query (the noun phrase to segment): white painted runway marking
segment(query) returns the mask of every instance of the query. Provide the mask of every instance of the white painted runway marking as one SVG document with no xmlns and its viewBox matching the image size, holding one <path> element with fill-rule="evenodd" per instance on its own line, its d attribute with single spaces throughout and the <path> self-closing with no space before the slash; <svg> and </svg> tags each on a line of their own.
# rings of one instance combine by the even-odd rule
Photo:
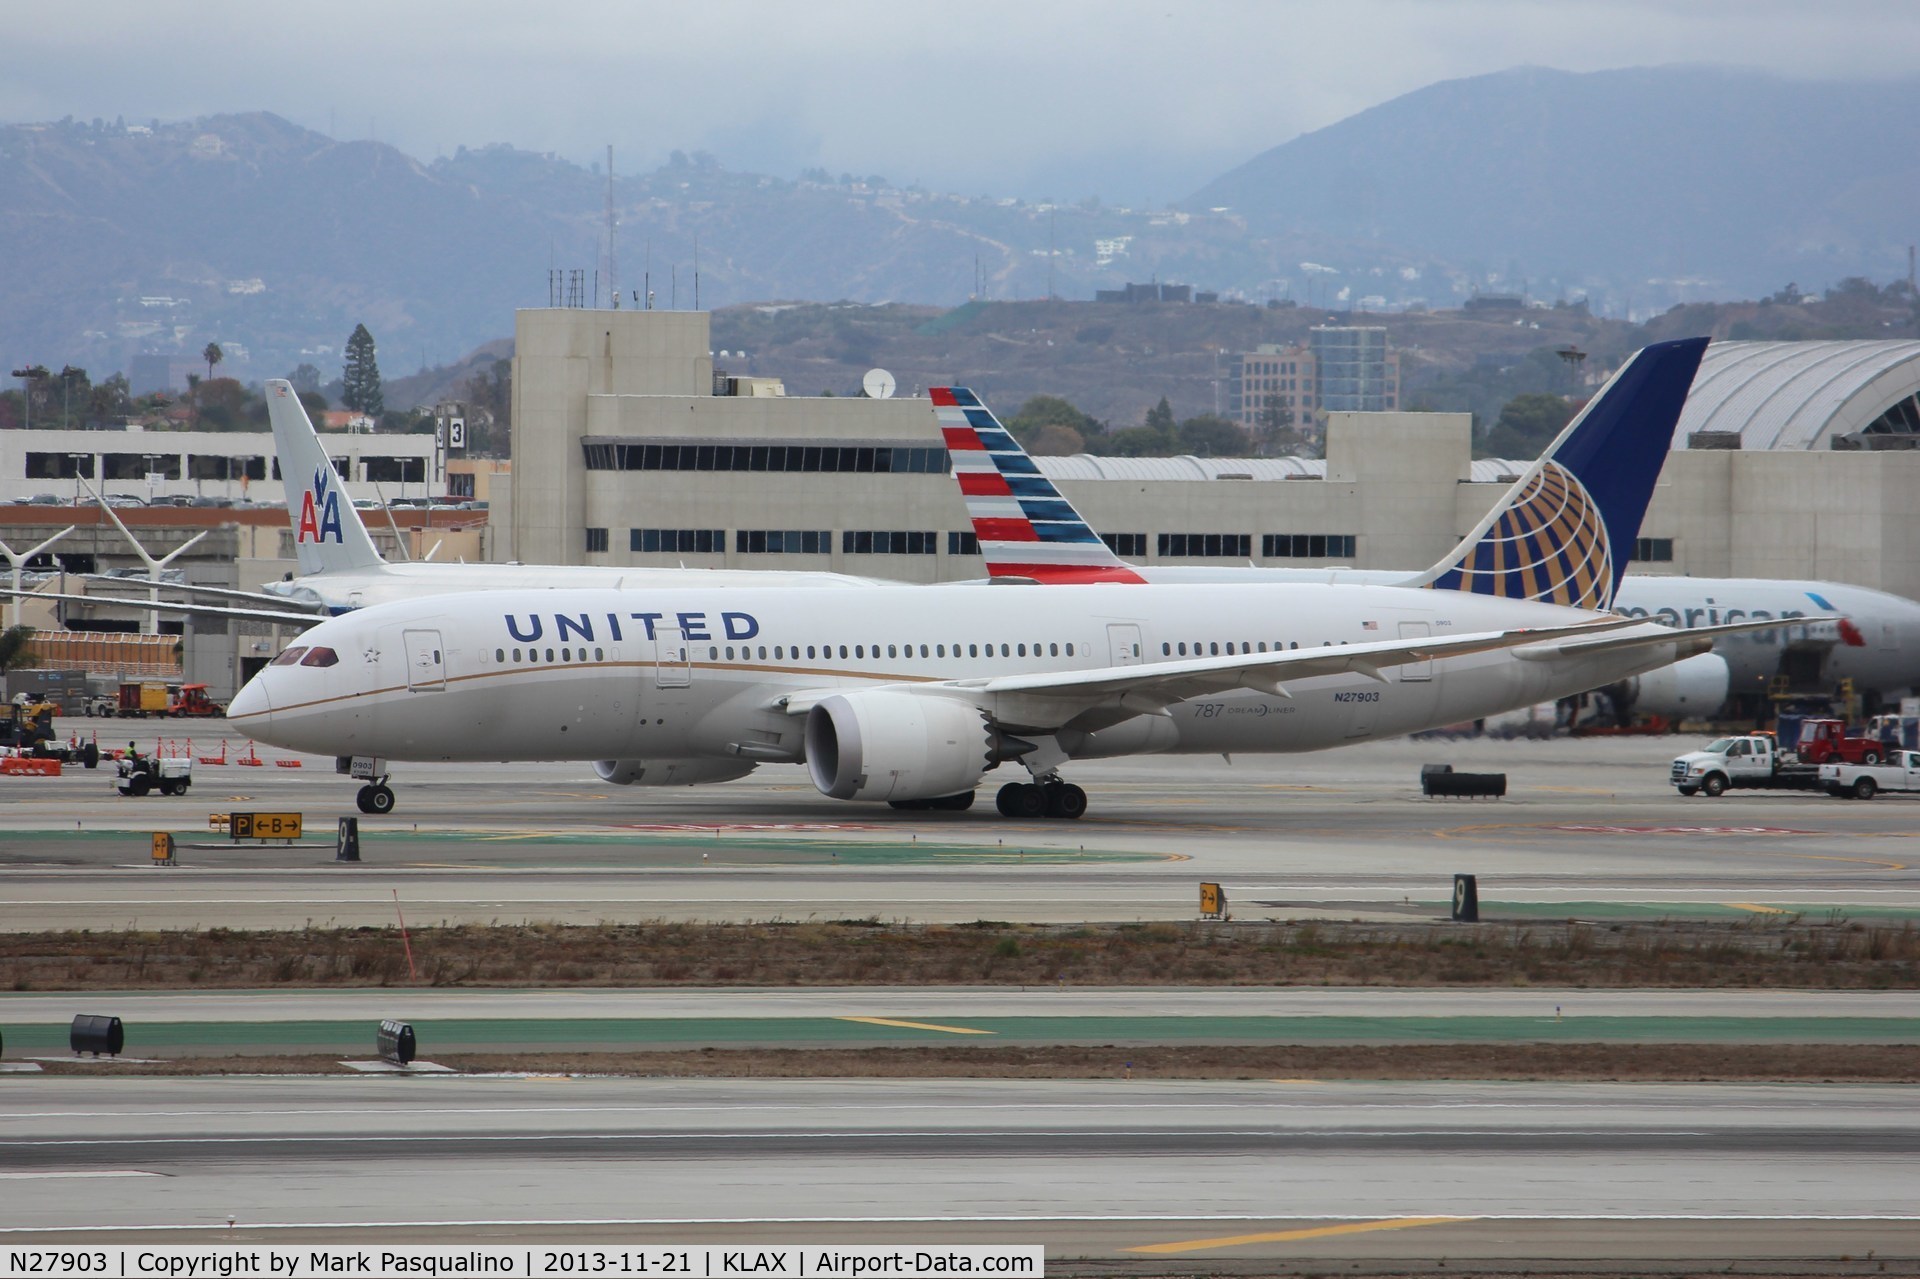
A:
<svg viewBox="0 0 1920 1279">
<path fill-rule="evenodd" d="M 57 1171 L 51 1170 L 35 1172 L 0 1172 L 0 1180 L 43 1180 L 159 1177 L 159 1173 L 137 1170 L 97 1170 Z"/>
</svg>

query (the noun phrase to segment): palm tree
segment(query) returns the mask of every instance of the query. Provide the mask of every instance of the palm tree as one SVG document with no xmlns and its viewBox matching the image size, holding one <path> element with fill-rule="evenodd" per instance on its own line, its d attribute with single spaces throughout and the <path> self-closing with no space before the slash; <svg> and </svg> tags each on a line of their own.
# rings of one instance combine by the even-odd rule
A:
<svg viewBox="0 0 1920 1279">
<path fill-rule="evenodd" d="M 202 355 L 208 366 L 208 381 L 212 380 L 214 367 L 223 360 L 223 353 L 219 345 L 214 342 L 209 342 L 203 351 Z"/>
</svg>

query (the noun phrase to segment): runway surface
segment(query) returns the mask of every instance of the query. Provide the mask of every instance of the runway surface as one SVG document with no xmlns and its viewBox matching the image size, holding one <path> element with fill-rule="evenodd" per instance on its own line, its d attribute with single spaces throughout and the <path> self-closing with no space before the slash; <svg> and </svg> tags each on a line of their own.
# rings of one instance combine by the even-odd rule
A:
<svg viewBox="0 0 1920 1279">
<path fill-rule="evenodd" d="M 1077 823 L 1007 821 L 991 811 L 992 773 L 973 812 L 935 815 L 827 801 L 791 767 L 712 787 L 645 790 L 605 786 L 583 765 L 407 766 L 396 776 L 401 808 L 386 818 L 360 817 L 364 861 L 333 863 L 334 821 L 352 813 L 353 784 L 314 758 L 299 769 L 203 767 L 189 797 L 117 798 L 104 774 L 72 770 L 60 779 L 0 778 L 0 928 L 382 926 L 394 920 L 396 891 L 410 923 L 812 919 L 1110 921 L 1191 917 L 1200 880 L 1222 882 L 1236 918 L 1431 918 L 1443 913 L 1455 871 L 1478 874 L 1487 918 L 1735 918 L 1774 913 L 1902 920 L 1920 918 L 1920 797 L 1848 803 L 1806 793 L 1736 793 L 1718 800 L 1680 798 L 1665 781 L 1665 763 L 1693 738 L 1380 743 L 1297 757 L 1149 758 L 1076 764 L 1069 770 L 1095 796 L 1091 816 Z M 235 847 L 207 829 L 208 813 L 287 810 L 306 815 L 308 844 Z M 1433 802 L 1417 797 L 1421 763 L 1510 773 L 1510 799 Z M 150 866 L 150 832 L 174 830 L 183 846 L 175 869 Z M 225 726 L 194 725 L 196 751 Z"/>
<path fill-rule="evenodd" d="M 1525 1259 L 1694 1258 L 1715 1260 L 1913 1255 L 1920 1245 L 1911 1178 L 1920 1130 L 1905 1089 L 1850 1087 L 1085 1082 L 733 1081 L 490 1078 L 109 1080 L 10 1078 L 0 1092 L 0 1225 L 10 1242 L 57 1233 L 105 1242 L 207 1238 L 272 1239 L 733 1241 L 752 1238 L 1046 1242 L 1050 1257 Z"/>
</svg>

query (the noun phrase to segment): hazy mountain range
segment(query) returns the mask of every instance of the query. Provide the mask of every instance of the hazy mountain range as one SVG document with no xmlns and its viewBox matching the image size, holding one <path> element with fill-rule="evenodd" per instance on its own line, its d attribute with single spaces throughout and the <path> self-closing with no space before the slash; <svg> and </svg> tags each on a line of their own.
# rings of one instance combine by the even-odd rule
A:
<svg viewBox="0 0 1920 1279">
<path fill-rule="evenodd" d="M 1906 273 L 1905 245 L 1920 236 L 1920 80 L 1870 84 L 1805 83 L 1738 69 L 1663 68 L 1582 74 L 1526 69 L 1434 85 L 1271 149 L 1167 209 L 1113 208 L 1091 199 L 1062 207 L 889 185 L 881 174 L 738 174 L 699 154 L 615 182 L 617 273 L 626 305 L 644 282 L 658 306 L 694 304 L 696 263 L 701 306 L 787 298 L 956 304 L 969 298 L 1084 297 L 1129 280 L 1175 280 L 1256 300 L 1286 295 L 1327 308 L 1454 305 L 1477 290 L 1528 289 L 1547 298 L 1589 295 L 1598 310 L 1650 313 L 1687 298 L 1755 296 L 1793 280 L 1809 290 L 1856 273 L 1883 280 Z M 183 122 L 79 121 L 0 127 L 0 359 L 113 370 L 140 352 L 173 352 L 190 362 L 210 339 L 229 349 L 227 372 L 251 378 L 284 374 L 304 359 L 331 376 L 354 323 L 369 325 L 389 376 L 449 360 L 512 331 L 512 309 L 563 300 L 577 278 L 580 302 L 609 301 L 605 173 L 551 157 L 491 145 L 424 164 L 376 142 L 339 142 L 262 113 Z"/>
</svg>

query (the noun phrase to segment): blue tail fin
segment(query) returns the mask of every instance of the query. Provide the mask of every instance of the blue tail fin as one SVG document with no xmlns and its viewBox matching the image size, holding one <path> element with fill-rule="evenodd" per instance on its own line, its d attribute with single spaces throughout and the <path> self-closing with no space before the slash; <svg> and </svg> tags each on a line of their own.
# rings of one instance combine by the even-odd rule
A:
<svg viewBox="0 0 1920 1279">
<path fill-rule="evenodd" d="M 1633 355 L 1475 529 L 1446 558 L 1409 584 L 1603 610 L 1611 607 L 1708 338 L 1694 338 L 1651 345 Z"/>
</svg>

